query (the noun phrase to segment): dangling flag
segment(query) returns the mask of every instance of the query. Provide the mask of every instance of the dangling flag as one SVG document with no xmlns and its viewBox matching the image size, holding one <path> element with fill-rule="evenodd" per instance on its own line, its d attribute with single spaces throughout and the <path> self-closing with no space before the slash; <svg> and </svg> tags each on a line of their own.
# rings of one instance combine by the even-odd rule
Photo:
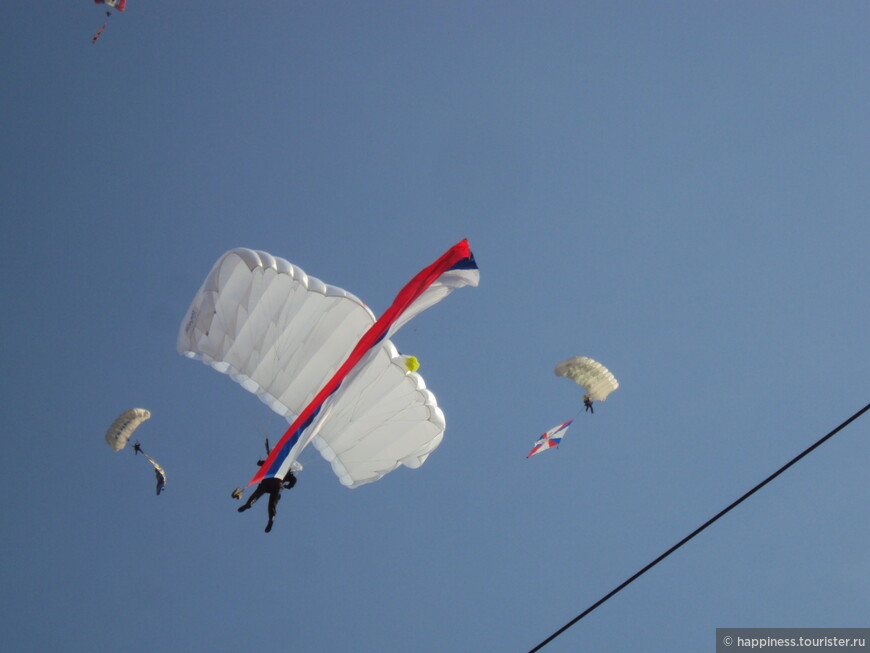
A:
<svg viewBox="0 0 870 653">
<path fill-rule="evenodd" d="M 99 38 L 106 27 L 108 23 L 106 20 L 94 35 L 92 38 L 92 44 L 96 43 Z"/>
<path fill-rule="evenodd" d="M 291 425 L 270 453 L 265 462 L 248 484 L 254 484 L 268 477 L 283 478 L 302 449 L 316 436 L 320 426 L 317 419 L 327 420 L 329 410 L 321 411 L 332 395 L 338 396 L 340 388 L 347 379 L 361 372 L 380 350 L 378 344 L 389 338 L 403 325 L 416 315 L 443 299 L 453 290 L 465 286 L 478 286 L 479 272 L 467 240 L 463 240 L 452 247 L 437 260 L 417 274 L 399 293 L 393 303 L 375 323 L 361 336 L 356 345 L 328 382 L 319 391 Z"/>
<path fill-rule="evenodd" d="M 166 484 L 166 474 L 162 467 L 150 456 L 143 451 L 143 455 L 148 459 L 155 469 L 155 474 L 157 482 L 156 489 L 156 494 L 159 496 L 164 489 Z"/>
<path fill-rule="evenodd" d="M 568 426 L 574 421 L 570 420 L 548 431 L 539 437 L 530 453 L 527 456 L 527 458 L 546 450 L 559 445 L 564 434 L 567 430 Z"/>
</svg>

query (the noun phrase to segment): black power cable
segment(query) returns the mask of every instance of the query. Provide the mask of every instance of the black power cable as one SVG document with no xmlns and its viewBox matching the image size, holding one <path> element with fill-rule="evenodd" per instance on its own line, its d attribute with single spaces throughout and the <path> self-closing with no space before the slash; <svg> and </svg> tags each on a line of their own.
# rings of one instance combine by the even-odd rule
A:
<svg viewBox="0 0 870 653">
<path fill-rule="evenodd" d="M 870 403 L 861 409 L 791 460 L 702 525 L 608 593 L 533 648 L 528 653 L 535 653 L 579 621 L 584 617 L 667 557 L 716 521 L 785 471 L 870 409 Z"/>
</svg>

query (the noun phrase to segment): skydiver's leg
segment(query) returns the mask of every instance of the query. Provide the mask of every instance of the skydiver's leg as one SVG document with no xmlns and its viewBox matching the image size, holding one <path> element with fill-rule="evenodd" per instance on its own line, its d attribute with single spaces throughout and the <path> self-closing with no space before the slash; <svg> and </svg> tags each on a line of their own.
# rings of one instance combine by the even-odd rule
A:
<svg viewBox="0 0 870 653">
<path fill-rule="evenodd" d="M 281 496 L 280 491 L 277 491 L 270 494 L 270 497 L 268 507 L 268 514 L 269 518 L 265 530 L 267 533 L 271 531 L 277 512 L 277 505 Z"/>
<path fill-rule="evenodd" d="M 268 510 L 270 518 L 272 519 L 276 516 L 278 503 L 281 497 L 281 491 L 276 491 L 270 495 Z"/>
<path fill-rule="evenodd" d="M 238 512 L 243 512 L 251 507 L 262 495 L 264 491 L 261 485 L 258 485 L 253 494 L 249 498 L 246 503 L 238 508 Z"/>
</svg>

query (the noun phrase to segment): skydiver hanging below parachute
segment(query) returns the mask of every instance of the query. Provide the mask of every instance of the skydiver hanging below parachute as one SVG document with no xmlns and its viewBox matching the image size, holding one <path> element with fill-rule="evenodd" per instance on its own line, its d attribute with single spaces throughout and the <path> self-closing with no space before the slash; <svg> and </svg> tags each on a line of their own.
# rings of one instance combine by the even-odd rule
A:
<svg viewBox="0 0 870 653">
<path fill-rule="evenodd" d="M 264 478 L 258 485 L 254 492 L 244 504 L 237 509 L 239 513 L 246 511 L 264 494 L 269 494 L 268 513 L 268 521 L 264 532 L 269 533 L 272 529 L 277 510 L 277 505 L 281 497 L 282 489 L 292 489 L 297 481 L 294 472 L 302 469 L 301 464 L 297 463 L 286 474 L 283 478 L 275 477 Z M 233 498 L 240 499 L 244 490 L 237 488 L 232 494 Z M 271 450 L 267 437 L 265 443 L 267 458 Z M 265 459 L 256 461 L 259 468 L 265 463 Z"/>
<path fill-rule="evenodd" d="M 106 432 L 105 439 L 107 443 L 116 453 L 125 448 L 132 434 L 142 422 L 150 418 L 151 414 L 147 409 L 135 408 L 126 411 L 119 415 Z M 164 490 L 166 483 L 166 475 L 164 470 L 152 457 L 145 453 L 138 441 L 133 446 L 134 454 L 142 453 L 154 467 L 157 484 L 155 489 L 158 496 Z"/>
<path fill-rule="evenodd" d="M 594 414 L 593 401 L 604 401 L 608 395 L 619 387 L 618 382 L 610 371 L 598 362 L 588 357 L 578 356 L 562 362 L 555 369 L 555 374 L 572 380 L 586 390 L 583 399 L 585 410 Z"/>
</svg>

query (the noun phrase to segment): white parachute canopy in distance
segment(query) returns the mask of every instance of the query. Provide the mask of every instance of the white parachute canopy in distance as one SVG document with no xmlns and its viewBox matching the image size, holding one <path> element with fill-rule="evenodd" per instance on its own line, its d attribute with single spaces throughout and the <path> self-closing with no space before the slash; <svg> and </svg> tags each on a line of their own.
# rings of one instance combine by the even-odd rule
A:
<svg viewBox="0 0 870 653">
<path fill-rule="evenodd" d="M 355 295 L 310 276 L 290 262 L 262 251 L 240 248 L 229 251 L 217 261 L 193 301 L 178 333 L 178 353 L 201 361 L 226 374 L 292 424 L 334 376 L 376 320 L 371 310 Z M 416 361 L 402 355 L 386 337 L 376 344 L 362 365 L 357 365 L 319 410 L 283 465 L 291 465 L 311 440 L 345 486 L 354 487 L 376 480 L 398 466 L 418 467 L 440 443 L 445 426 L 444 415 L 420 375 L 414 372 Z"/>
<path fill-rule="evenodd" d="M 594 401 L 604 401 L 608 395 L 619 387 L 617 380 L 611 372 L 601 364 L 589 357 L 577 356 L 557 364 L 554 374 L 570 379 L 585 389 L 590 399 Z"/>
<path fill-rule="evenodd" d="M 105 436 L 105 440 L 114 451 L 120 451 L 125 448 L 132 434 L 142 422 L 150 418 L 151 414 L 147 409 L 138 408 L 134 408 L 125 411 L 114 421 L 107 431 Z"/>
</svg>

